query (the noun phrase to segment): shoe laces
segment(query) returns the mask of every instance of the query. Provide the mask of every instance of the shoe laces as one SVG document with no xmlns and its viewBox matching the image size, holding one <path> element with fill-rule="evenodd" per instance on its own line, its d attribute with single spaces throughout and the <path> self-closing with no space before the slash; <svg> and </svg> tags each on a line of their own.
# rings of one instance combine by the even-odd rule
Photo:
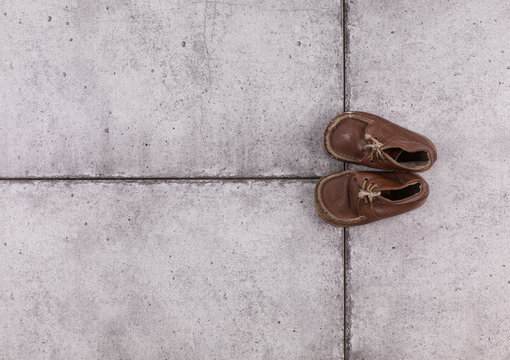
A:
<svg viewBox="0 0 510 360">
<path fill-rule="evenodd" d="M 369 134 L 365 134 L 365 140 L 370 143 L 364 146 L 364 149 L 371 149 L 370 162 L 374 162 L 374 156 L 376 159 L 380 159 L 382 160 L 386 158 L 387 154 L 385 154 L 382 150 L 382 146 L 383 148 L 384 144 L 380 142 L 375 138 Z"/>
<path fill-rule="evenodd" d="M 362 187 L 359 192 L 358 195 L 359 198 L 364 200 L 365 204 L 366 204 L 370 203 L 370 207 L 373 208 L 373 199 L 381 195 L 381 191 L 372 191 L 380 185 L 373 183 L 369 183 L 368 179 L 365 178 L 363 182 Z"/>
</svg>

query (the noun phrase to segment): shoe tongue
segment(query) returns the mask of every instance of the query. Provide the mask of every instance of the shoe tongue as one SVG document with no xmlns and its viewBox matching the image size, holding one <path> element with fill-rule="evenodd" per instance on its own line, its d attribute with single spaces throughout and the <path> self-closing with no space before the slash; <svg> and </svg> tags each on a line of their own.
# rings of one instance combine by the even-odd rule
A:
<svg viewBox="0 0 510 360">
<path fill-rule="evenodd" d="M 385 149 L 384 152 L 389 156 L 396 161 L 396 160 L 398 157 L 403 151 L 403 149 L 397 148 L 388 148 L 390 149 Z"/>
</svg>

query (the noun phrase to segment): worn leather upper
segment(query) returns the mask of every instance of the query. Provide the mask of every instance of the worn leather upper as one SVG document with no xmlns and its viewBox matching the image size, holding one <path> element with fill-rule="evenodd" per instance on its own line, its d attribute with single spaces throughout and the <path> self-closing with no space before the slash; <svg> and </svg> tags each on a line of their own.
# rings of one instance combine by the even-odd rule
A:
<svg viewBox="0 0 510 360">
<path fill-rule="evenodd" d="M 325 130 L 324 139 L 324 149 L 331 157 L 343 161 L 361 164 L 370 167 L 388 170 L 424 171 L 430 168 L 437 159 L 437 153 L 434 144 L 426 137 L 404 128 L 378 116 L 362 112 L 348 112 L 340 115 L 331 121 Z"/>
<path fill-rule="evenodd" d="M 318 183 L 315 189 L 315 199 L 317 210 L 323 219 L 336 226 L 348 226 L 359 225 L 400 214 L 417 208 L 425 202 L 429 193 L 429 186 L 422 177 L 412 173 L 390 172 L 377 172 L 345 171 L 324 177 Z"/>
</svg>

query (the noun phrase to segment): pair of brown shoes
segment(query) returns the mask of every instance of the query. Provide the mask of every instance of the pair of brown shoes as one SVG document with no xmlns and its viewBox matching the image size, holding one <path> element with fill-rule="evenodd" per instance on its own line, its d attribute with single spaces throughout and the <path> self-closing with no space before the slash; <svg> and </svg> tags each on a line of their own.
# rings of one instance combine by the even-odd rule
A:
<svg viewBox="0 0 510 360">
<path fill-rule="evenodd" d="M 317 211 L 324 220 L 332 225 L 345 227 L 364 224 L 403 213 L 417 208 L 425 202 L 429 193 L 429 187 L 423 178 L 408 171 L 425 171 L 433 165 L 437 158 L 437 152 L 435 146 L 428 138 L 399 126 L 376 115 L 360 112 L 346 112 L 333 119 L 326 128 L 324 135 L 324 148 L 327 154 L 333 158 L 341 161 L 359 164 L 369 167 L 393 171 L 389 172 L 355 171 L 344 171 L 321 178 L 316 186 L 314 195 Z"/>
</svg>

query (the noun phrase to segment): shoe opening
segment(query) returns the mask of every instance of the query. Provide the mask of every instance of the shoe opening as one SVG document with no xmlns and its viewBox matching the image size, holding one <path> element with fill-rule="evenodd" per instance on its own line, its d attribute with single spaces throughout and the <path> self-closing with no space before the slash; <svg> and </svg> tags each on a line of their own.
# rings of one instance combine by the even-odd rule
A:
<svg viewBox="0 0 510 360">
<path fill-rule="evenodd" d="M 381 191 L 381 196 L 391 201 L 396 201 L 405 199 L 414 195 L 420 192 L 421 190 L 421 183 L 416 183 L 409 185 L 404 188 L 396 190 L 391 190 Z"/>
<path fill-rule="evenodd" d="M 390 156 L 397 162 L 402 165 L 408 168 L 418 168 L 426 166 L 430 163 L 430 159 L 427 152 L 423 151 L 412 152 L 408 152 L 402 149 L 395 148 L 393 149 L 387 149 L 385 152 Z"/>
</svg>

